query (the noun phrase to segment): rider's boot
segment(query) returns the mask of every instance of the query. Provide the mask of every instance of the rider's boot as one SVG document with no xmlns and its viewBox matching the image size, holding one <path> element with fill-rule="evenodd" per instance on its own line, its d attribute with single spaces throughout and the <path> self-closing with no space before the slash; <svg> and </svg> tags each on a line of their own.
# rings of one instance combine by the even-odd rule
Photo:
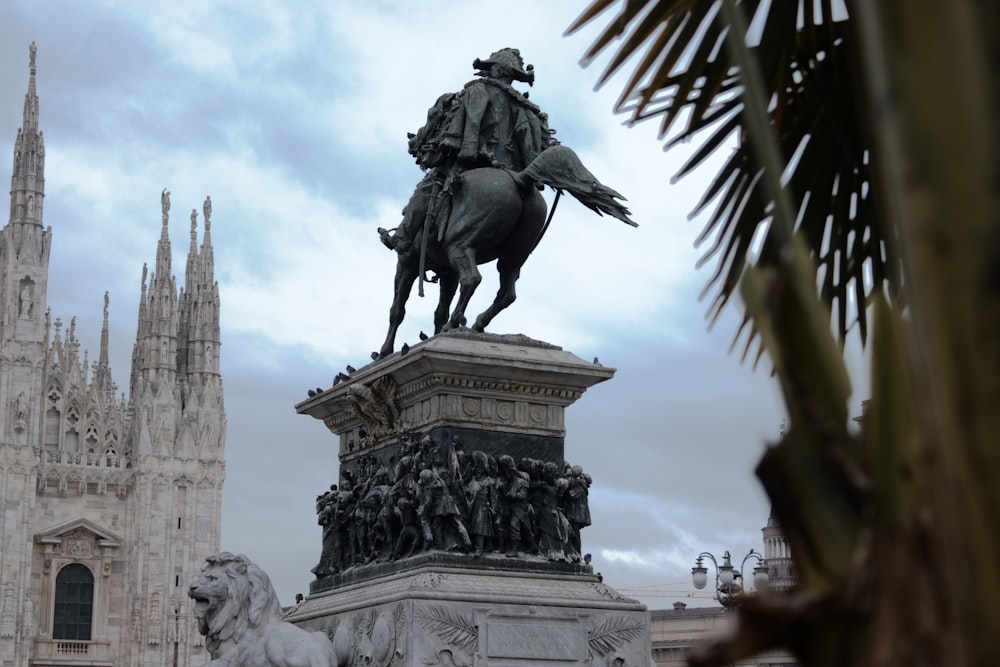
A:
<svg viewBox="0 0 1000 667">
<path fill-rule="evenodd" d="M 391 249 L 395 249 L 394 240 L 393 236 L 390 235 L 389 231 L 383 228 L 379 227 L 377 230 L 381 241 L 387 248 Z"/>
<path fill-rule="evenodd" d="M 386 247 L 399 253 L 403 253 L 407 251 L 410 245 L 409 241 L 404 236 L 398 229 L 394 235 L 384 228 L 377 228 L 381 241 Z"/>
</svg>

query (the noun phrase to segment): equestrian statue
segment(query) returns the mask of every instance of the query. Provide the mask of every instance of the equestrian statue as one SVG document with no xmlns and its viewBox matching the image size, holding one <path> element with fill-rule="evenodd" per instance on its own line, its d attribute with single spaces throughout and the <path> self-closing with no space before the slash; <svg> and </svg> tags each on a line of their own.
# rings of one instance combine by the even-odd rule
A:
<svg viewBox="0 0 1000 667">
<path fill-rule="evenodd" d="M 415 134 L 409 134 L 409 150 L 425 173 L 403 211 L 403 220 L 395 230 L 378 229 L 382 242 L 398 254 L 394 293 L 388 332 L 378 356 L 391 355 L 413 283 L 419 278 L 421 297 L 426 271 L 434 274 L 430 281 L 439 283 L 440 297 L 434 316 L 434 333 L 466 326 L 465 310 L 481 279 L 478 265 L 496 260 L 500 286 L 492 304 L 475 319 L 472 329 L 480 332 L 516 298 L 515 285 L 523 264 L 542 238 L 551 219 L 539 190 L 546 185 L 557 191 L 553 212 L 563 190 L 600 215 L 607 214 L 635 227 L 621 194 L 600 183 L 584 166 L 573 151 L 556 140 L 544 112 L 511 84 L 516 81 L 533 85 L 533 66 L 525 66 L 518 49 L 505 48 L 473 63 L 477 77 L 460 91 L 440 96 L 428 112 L 426 124 Z M 454 310 L 450 307 L 457 291 L 458 297 Z"/>
</svg>

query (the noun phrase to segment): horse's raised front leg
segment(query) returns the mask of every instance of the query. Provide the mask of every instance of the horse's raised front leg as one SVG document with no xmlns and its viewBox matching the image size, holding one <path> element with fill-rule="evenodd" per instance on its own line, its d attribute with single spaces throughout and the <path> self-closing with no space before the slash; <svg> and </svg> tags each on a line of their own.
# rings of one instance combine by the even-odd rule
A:
<svg viewBox="0 0 1000 667">
<path fill-rule="evenodd" d="M 475 291 L 482 279 L 475 260 L 475 250 L 468 248 L 454 247 L 449 250 L 449 260 L 453 269 L 457 272 L 460 290 L 456 305 L 448 322 L 442 330 L 450 330 L 465 325 L 465 311 Z"/>
<path fill-rule="evenodd" d="M 389 326 L 386 338 L 379 352 L 379 357 L 385 357 L 393 352 L 395 338 L 399 327 L 405 316 L 405 305 L 417 275 L 417 270 L 414 262 L 407 261 L 407 256 L 401 254 L 397 263 L 397 268 L 394 282 L 395 286 L 394 298 L 389 313 Z"/>
<path fill-rule="evenodd" d="M 495 316 L 514 302 L 516 298 L 515 285 L 520 273 L 520 264 L 511 267 L 512 262 L 504 262 L 503 257 L 498 260 L 499 286 L 496 296 L 492 304 L 476 318 L 473 330 L 481 333 Z"/>
<path fill-rule="evenodd" d="M 439 274 L 439 300 L 438 305 L 434 313 L 434 334 L 440 333 L 448 320 L 451 304 L 458 287 L 458 275 L 452 272 L 443 272 Z"/>
</svg>

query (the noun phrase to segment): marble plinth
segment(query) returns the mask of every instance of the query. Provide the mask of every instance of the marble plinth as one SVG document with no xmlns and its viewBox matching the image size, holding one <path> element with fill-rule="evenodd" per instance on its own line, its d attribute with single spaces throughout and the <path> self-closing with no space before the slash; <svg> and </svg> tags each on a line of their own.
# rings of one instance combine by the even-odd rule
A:
<svg viewBox="0 0 1000 667">
<path fill-rule="evenodd" d="M 403 558 L 354 564 L 345 569 L 319 567 L 308 597 L 288 613 L 286 620 L 304 628 L 325 632 L 333 643 L 339 667 L 461 667 L 494 665 L 500 667 L 563 666 L 650 667 L 649 621 L 643 605 L 604 585 L 578 553 L 564 558 L 504 548 L 474 556 L 467 547 L 456 551 L 432 549 Z M 522 336 L 479 334 L 463 331 L 441 334 L 371 364 L 339 374 L 332 387 L 296 405 L 297 412 L 319 419 L 339 438 L 340 482 L 351 487 L 374 469 L 395 470 L 394 466 L 415 458 L 414 441 L 430 443 L 430 449 L 421 449 L 421 463 L 442 467 L 442 477 L 453 481 L 459 468 L 459 442 L 466 463 L 478 450 L 499 460 L 508 455 L 515 460 L 534 459 L 564 471 L 565 412 L 588 388 L 613 376 L 614 369 L 583 360 L 555 346 Z M 533 510 L 535 517 L 545 510 L 544 488 L 554 491 L 552 479 L 531 478 L 541 491 Z M 325 546 L 343 545 L 350 535 L 345 531 Z"/>
<path fill-rule="evenodd" d="M 553 562 L 541 557 L 522 553 L 515 557 L 508 557 L 495 551 L 476 557 L 464 553 L 433 550 L 419 553 L 413 556 L 399 560 L 355 566 L 341 573 L 319 576 L 310 585 L 310 593 L 314 594 L 355 584 L 378 580 L 401 571 L 433 567 L 456 568 L 468 571 L 513 572 L 538 574 L 557 577 L 566 575 L 581 576 L 590 576 L 594 574 L 591 565 L 581 562 Z"/>
<path fill-rule="evenodd" d="M 340 667 L 422 667 L 428 665 L 463 667 L 474 665 L 585 665 L 650 667 L 649 618 L 644 605 L 622 595 L 593 576 L 552 575 L 428 566 L 310 596 L 287 614 L 286 620 L 307 629 L 325 632 L 332 640 Z"/>
<path fill-rule="evenodd" d="M 492 454 L 508 453 L 518 459 L 525 455 L 544 460 L 562 461 L 565 432 L 564 409 L 580 398 L 588 387 L 613 377 L 615 370 L 580 358 L 556 346 L 519 335 L 497 335 L 464 330 L 441 334 L 349 373 L 345 374 L 330 388 L 294 406 L 297 412 L 321 420 L 339 439 L 339 455 L 342 466 L 350 469 L 352 463 L 364 454 L 394 447 L 400 434 L 416 430 L 446 441 L 459 436 L 468 451 L 479 449 Z"/>
</svg>

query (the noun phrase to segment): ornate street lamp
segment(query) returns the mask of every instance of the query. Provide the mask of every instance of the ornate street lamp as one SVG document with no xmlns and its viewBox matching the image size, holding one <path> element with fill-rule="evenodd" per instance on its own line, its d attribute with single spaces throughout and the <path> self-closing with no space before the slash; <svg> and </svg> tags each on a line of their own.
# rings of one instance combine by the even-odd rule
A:
<svg viewBox="0 0 1000 667">
<path fill-rule="evenodd" d="M 768 580 L 768 573 L 762 556 L 752 549 L 743 559 L 738 570 L 732 564 L 730 551 L 724 552 L 721 566 L 712 553 L 703 552 L 697 557 L 695 566 L 692 570 L 693 585 L 699 590 L 704 589 L 708 581 L 708 570 L 703 563 L 703 558 L 709 558 L 716 567 L 716 592 L 718 601 L 727 609 L 737 607 L 741 604 L 745 596 L 750 594 L 755 590 L 763 590 L 767 588 Z M 753 587 L 749 590 L 743 590 L 743 571 L 748 560 L 755 560 L 756 564 L 753 569 Z"/>
</svg>

